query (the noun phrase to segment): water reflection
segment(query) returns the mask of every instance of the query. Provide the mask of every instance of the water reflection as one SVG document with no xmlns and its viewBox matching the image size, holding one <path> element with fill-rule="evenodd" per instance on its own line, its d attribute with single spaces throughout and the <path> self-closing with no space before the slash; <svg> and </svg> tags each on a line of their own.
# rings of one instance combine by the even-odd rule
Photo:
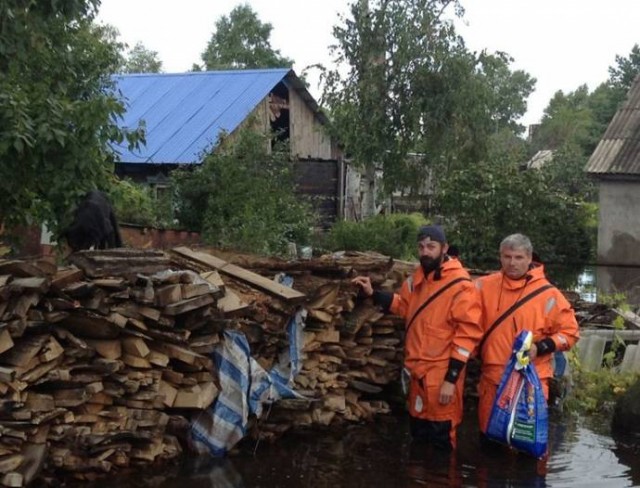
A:
<svg viewBox="0 0 640 488">
<path fill-rule="evenodd" d="M 94 486 L 144 487 L 187 488 L 310 487 L 487 487 L 612 487 L 635 486 L 640 482 L 640 461 L 637 456 L 639 443 L 633 440 L 622 442 L 612 439 L 607 431 L 599 432 L 601 426 L 562 418 L 552 418 L 550 429 L 550 456 L 546 464 L 497 446 L 489 448 L 479 443 L 475 413 L 470 412 L 459 432 L 459 448 L 456 454 L 450 455 L 434 452 L 426 447 L 410 443 L 407 416 L 391 416 L 380 419 L 376 424 L 349 426 L 330 431 L 289 434 L 275 444 L 244 445 L 239 453 L 227 459 L 201 462 L 191 461 L 162 473 L 145 474 Z"/>
<path fill-rule="evenodd" d="M 626 301 L 632 305 L 640 305 L 640 267 L 588 266 L 568 266 L 553 264 L 545 265 L 546 274 L 552 282 L 562 289 L 575 291 L 579 294 L 581 299 L 590 302 L 598 302 L 598 296 L 622 293 L 626 294 Z"/>
</svg>

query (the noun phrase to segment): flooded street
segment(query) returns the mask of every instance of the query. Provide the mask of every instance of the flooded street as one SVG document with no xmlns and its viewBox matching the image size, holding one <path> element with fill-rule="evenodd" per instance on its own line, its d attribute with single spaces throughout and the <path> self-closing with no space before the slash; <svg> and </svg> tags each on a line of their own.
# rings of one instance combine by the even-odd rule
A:
<svg viewBox="0 0 640 488">
<path fill-rule="evenodd" d="M 225 488 L 278 487 L 441 487 L 623 487 L 640 486 L 640 458 L 637 453 L 640 443 L 630 440 L 626 442 L 614 441 L 603 422 L 553 417 L 550 429 L 551 456 L 545 465 L 523 455 L 518 455 L 498 447 L 494 449 L 481 448 L 473 412 L 469 412 L 459 434 L 459 451 L 451 457 L 412 444 L 409 437 L 407 417 L 396 415 L 380 418 L 376 424 L 347 426 L 340 430 L 288 434 L 275 444 L 244 445 L 240 452 L 226 459 L 212 461 L 186 462 L 183 466 L 170 468 L 164 472 L 145 473 L 117 480 L 113 479 L 92 486 L 187 488 L 221 487 Z"/>
</svg>

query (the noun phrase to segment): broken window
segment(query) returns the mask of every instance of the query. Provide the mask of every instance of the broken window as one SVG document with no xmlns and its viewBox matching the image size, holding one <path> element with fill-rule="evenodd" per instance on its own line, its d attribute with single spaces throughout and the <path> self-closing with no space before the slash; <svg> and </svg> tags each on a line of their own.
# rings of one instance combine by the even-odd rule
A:
<svg viewBox="0 0 640 488">
<path fill-rule="evenodd" d="M 272 147 L 277 142 L 288 142 L 290 137 L 290 118 L 289 93 L 287 88 L 284 83 L 279 82 L 269 95 L 269 106 L 270 126 L 275 136 L 272 142 Z"/>
</svg>

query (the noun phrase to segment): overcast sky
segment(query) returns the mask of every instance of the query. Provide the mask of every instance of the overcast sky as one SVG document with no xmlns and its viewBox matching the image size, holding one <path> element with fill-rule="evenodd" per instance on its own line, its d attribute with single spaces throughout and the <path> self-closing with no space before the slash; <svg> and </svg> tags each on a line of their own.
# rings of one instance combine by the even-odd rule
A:
<svg viewBox="0 0 640 488">
<path fill-rule="evenodd" d="M 472 50 L 506 51 L 514 58 L 513 68 L 525 70 L 537 79 L 536 90 L 529 98 L 528 111 L 521 123 L 528 124 L 538 122 L 551 97 L 557 90 L 570 91 L 585 83 L 592 89 L 608 78 L 608 67 L 614 64 L 616 54 L 627 57 L 635 43 L 640 43 L 640 0 L 462 0 L 467 13 L 462 23 L 458 23 L 458 30 Z M 230 12 L 236 4 L 249 3 L 262 21 L 273 24 L 272 46 L 296 61 L 294 68 L 298 73 L 308 65 L 319 63 L 330 65 L 328 46 L 333 42 L 331 31 L 338 19 L 338 13 L 346 13 L 349 0 L 251 0 L 247 2 L 231 0 L 102 0 L 98 20 L 114 25 L 120 32 L 121 40 L 132 46 L 141 41 L 148 49 L 157 51 L 165 72 L 187 72 L 194 63 L 198 63 L 214 29 L 216 19 Z M 310 76 L 311 92 L 318 98 L 317 77 Z"/>
</svg>

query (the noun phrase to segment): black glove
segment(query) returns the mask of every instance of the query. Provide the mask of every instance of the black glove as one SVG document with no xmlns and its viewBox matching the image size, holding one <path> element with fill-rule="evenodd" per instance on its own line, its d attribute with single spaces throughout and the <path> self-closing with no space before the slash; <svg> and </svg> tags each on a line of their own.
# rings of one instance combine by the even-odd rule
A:
<svg viewBox="0 0 640 488">
<path fill-rule="evenodd" d="M 540 356 L 552 353 L 556 350 L 556 346 L 554 341 L 549 337 L 548 337 L 536 342 L 535 344 L 537 348 L 537 355 Z"/>
</svg>

